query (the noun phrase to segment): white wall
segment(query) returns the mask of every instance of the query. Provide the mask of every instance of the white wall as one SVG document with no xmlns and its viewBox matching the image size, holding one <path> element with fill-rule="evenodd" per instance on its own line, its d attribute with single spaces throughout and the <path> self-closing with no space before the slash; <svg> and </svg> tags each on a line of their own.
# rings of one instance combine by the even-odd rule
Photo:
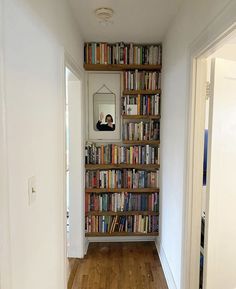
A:
<svg viewBox="0 0 236 289">
<path fill-rule="evenodd" d="M 63 114 L 64 108 L 63 81 L 64 48 L 82 66 L 83 50 L 82 42 L 66 0 L 36 1 L 4 0 L 4 37 L 5 59 L 5 76 L 7 127 L 9 187 L 10 211 L 10 231 L 12 274 L 12 289 L 57 289 L 64 288 L 65 276 L 63 265 L 64 254 L 63 221 L 63 207 L 64 173 L 63 169 L 64 159 L 64 131 Z M 36 176 L 37 182 L 37 199 L 30 207 L 28 201 L 28 180 L 29 176 Z"/>
<path fill-rule="evenodd" d="M 184 2 L 176 18 L 172 23 L 165 38 L 163 50 L 163 68 L 162 85 L 163 93 L 162 97 L 161 158 L 161 190 L 162 194 L 161 201 L 161 220 L 160 247 L 161 257 L 165 262 L 167 270 L 169 270 L 169 280 L 170 288 L 184 289 L 181 284 L 183 244 L 184 244 L 183 235 L 184 204 L 186 196 L 184 188 L 186 165 L 187 143 L 187 121 L 189 90 L 190 66 L 189 55 L 189 50 L 192 43 L 207 27 L 228 3 L 234 1 L 222 0 L 189 0 Z"/>
</svg>

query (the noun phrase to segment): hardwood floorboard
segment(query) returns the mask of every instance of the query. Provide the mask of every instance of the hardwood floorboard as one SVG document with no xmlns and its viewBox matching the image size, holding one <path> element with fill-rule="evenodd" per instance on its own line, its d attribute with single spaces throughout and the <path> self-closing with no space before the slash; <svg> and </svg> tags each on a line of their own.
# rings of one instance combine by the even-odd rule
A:
<svg viewBox="0 0 236 289">
<path fill-rule="evenodd" d="M 154 242 L 129 242 L 125 243 L 90 243 L 86 257 L 82 260 L 76 261 L 79 262 L 76 271 L 71 289 L 168 289 L 162 269 L 159 258 L 157 254 Z"/>
</svg>

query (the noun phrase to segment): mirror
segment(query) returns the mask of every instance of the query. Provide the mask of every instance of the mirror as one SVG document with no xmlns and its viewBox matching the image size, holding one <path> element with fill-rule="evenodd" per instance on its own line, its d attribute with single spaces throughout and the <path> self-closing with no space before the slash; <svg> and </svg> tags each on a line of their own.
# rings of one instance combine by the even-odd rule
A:
<svg viewBox="0 0 236 289">
<path fill-rule="evenodd" d="M 115 129 L 115 124 L 116 114 L 115 116 L 116 108 L 116 96 L 115 94 L 111 92 L 105 93 L 101 92 L 98 92 L 93 95 L 93 110 L 94 130 L 97 131 L 114 131 Z"/>
<path fill-rule="evenodd" d="M 121 97 L 120 93 L 121 89 L 120 85 L 121 83 L 121 72 L 89 72 L 87 78 L 88 76 L 88 112 L 86 116 L 88 124 L 88 140 L 100 142 L 109 141 L 110 142 L 119 141 L 121 140 L 120 127 L 120 101 Z M 106 115 L 111 115 L 112 122 L 110 127 L 108 124 L 108 120 L 110 124 L 110 116 Z M 101 124 L 97 126 L 98 122 L 101 117 Z"/>
</svg>

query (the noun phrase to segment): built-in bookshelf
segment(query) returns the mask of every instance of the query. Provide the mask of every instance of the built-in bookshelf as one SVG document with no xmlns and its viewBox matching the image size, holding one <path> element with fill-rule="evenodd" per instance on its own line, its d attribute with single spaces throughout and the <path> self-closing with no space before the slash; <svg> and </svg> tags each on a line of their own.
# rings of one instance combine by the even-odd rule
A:
<svg viewBox="0 0 236 289">
<path fill-rule="evenodd" d="M 157 236 L 159 229 L 159 179 L 160 157 L 160 113 L 162 48 L 160 44 L 105 43 L 85 43 L 84 50 L 84 68 L 89 71 L 123 71 L 123 92 L 121 96 L 122 143 L 116 144 L 104 144 L 87 143 L 85 150 L 85 228 L 87 237 L 130 236 Z"/>
</svg>

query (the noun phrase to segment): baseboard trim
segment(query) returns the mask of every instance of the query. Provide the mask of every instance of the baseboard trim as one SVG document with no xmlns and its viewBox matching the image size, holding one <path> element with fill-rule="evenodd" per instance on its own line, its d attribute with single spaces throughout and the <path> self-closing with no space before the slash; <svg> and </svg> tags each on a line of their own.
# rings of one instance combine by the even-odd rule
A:
<svg viewBox="0 0 236 289">
<path fill-rule="evenodd" d="M 152 236 L 146 237 L 122 237 L 124 236 L 120 237 L 119 236 L 117 237 L 88 237 L 88 242 L 121 242 L 142 242 L 146 241 L 150 242 L 151 241 L 155 241 L 156 239 L 157 238 Z"/>
<path fill-rule="evenodd" d="M 166 280 L 167 284 L 169 289 L 177 289 L 177 287 L 175 283 L 173 275 L 168 262 L 163 248 L 159 242 L 159 240 L 158 238 L 155 242 L 155 243 L 160 260 L 163 270 Z"/>
</svg>

